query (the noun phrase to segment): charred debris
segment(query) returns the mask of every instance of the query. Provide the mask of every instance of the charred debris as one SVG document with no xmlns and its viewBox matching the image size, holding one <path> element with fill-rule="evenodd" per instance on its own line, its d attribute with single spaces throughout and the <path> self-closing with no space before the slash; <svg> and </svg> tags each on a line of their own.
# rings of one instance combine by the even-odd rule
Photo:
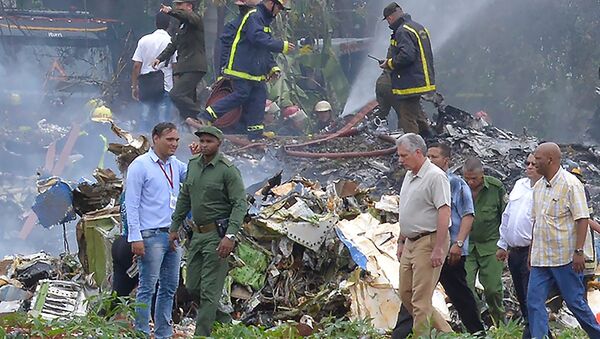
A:
<svg viewBox="0 0 600 339">
<path fill-rule="evenodd" d="M 395 291 L 398 287 L 398 262 L 394 259 L 399 228 L 397 224 L 397 194 L 404 172 L 397 164 L 394 141 L 401 134 L 370 122 L 376 103 L 371 103 L 358 113 L 337 133 L 309 138 L 277 138 L 260 144 L 238 145 L 235 137 L 228 138 L 223 152 L 243 171 L 250 205 L 241 240 L 230 258 L 231 268 L 222 296 L 221 307 L 242 323 L 272 327 L 287 321 L 301 322 L 309 327 L 327 317 L 358 319 L 371 318 L 374 326 L 381 329 L 393 328 L 400 303 Z M 64 237 L 65 253 L 56 257 L 43 252 L 30 255 L 11 254 L 0 261 L 0 313 L 25 312 L 48 319 L 86 315 L 86 298 L 103 290 L 110 290 L 111 265 L 110 243 L 121 231 L 119 205 L 123 184 L 121 175 L 109 169 L 98 169 L 90 174 L 93 180 L 66 181 L 52 165 L 39 178 L 20 171 L 11 164 L 27 157 L 27 153 L 14 151 L 15 140 L 28 140 L 28 145 L 38 152 L 41 146 L 47 147 L 46 159 L 70 157 L 54 149 L 58 140 L 68 139 L 74 128 L 51 125 L 41 121 L 33 131 L 14 131 L 5 126 L 0 129 L 0 155 L 11 162 L 4 162 L 0 171 L 2 216 L 19 215 L 19 226 L 3 234 L 3 242 L 28 235 L 27 228 L 63 226 L 66 233 L 69 221 L 76 220 L 77 256 Z M 523 173 L 527 156 L 540 141 L 524 132 L 517 134 L 489 125 L 482 119 L 451 106 L 440 108 L 435 140 L 450 144 L 454 152 L 452 170 L 457 171 L 466 156 L 477 156 L 483 160 L 487 173 L 501 179 L 509 189 Z M 600 170 L 594 164 L 598 163 L 600 153 L 592 145 L 561 145 L 567 158 L 577 162 L 583 169 L 594 207 L 600 203 Z M 107 150 L 115 155 L 120 172 L 137 156 L 147 151 L 150 146 L 147 138 L 129 133 L 110 121 L 112 131 L 122 142 L 108 144 Z M 459 326 L 458 318 L 440 286 L 434 295 L 434 305 L 454 326 Z M 510 288 L 506 288 L 506 305 L 510 315 L 518 316 L 518 307 Z M 194 305 L 182 306 L 180 319 L 194 316 Z M 67 140 L 62 151 L 69 153 Z M 179 331 L 186 331 L 183 319 Z"/>
</svg>

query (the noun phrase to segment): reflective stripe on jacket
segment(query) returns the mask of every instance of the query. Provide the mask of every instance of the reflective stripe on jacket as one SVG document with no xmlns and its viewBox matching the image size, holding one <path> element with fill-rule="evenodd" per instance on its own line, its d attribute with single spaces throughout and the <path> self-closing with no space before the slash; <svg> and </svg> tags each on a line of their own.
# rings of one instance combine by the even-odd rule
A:
<svg viewBox="0 0 600 339">
<path fill-rule="evenodd" d="M 389 51 L 388 67 L 392 70 L 392 93 L 402 98 L 415 96 L 434 91 L 436 90 L 433 60 L 429 32 L 421 25 L 413 21 L 409 14 L 405 14 L 390 26 L 393 31 Z"/>
<path fill-rule="evenodd" d="M 268 74 L 277 69 L 272 53 L 286 53 L 287 49 L 288 43 L 280 40 L 274 39 L 269 26 L 273 19 L 271 15 L 264 5 L 260 4 L 256 8 L 249 11 L 242 17 L 239 25 L 228 53 L 228 60 L 223 70 L 223 74 L 243 79 L 255 81 L 265 81 Z"/>
</svg>

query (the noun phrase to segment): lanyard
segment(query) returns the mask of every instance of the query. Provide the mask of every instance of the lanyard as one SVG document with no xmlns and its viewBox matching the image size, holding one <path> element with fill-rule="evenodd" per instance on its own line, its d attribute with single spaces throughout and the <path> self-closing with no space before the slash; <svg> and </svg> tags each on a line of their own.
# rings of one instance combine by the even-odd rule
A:
<svg viewBox="0 0 600 339">
<path fill-rule="evenodd" d="M 170 178 L 167 174 L 164 168 L 160 162 L 158 162 L 158 164 L 160 167 L 171 188 L 172 189 L 174 188 L 173 177 L 173 173 L 171 164 L 169 164 L 170 174 Z"/>
</svg>

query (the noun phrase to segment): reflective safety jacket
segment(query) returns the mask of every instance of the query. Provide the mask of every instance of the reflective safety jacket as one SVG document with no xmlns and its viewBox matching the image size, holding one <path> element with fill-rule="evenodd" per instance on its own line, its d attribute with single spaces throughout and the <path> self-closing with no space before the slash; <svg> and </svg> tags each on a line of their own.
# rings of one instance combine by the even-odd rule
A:
<svg viewBox="0 0 600 339">
<path fill-rule="evenodd" d="M 255 81 L 265 81 L 268 75 L 272 72 L 279 70 L 274 60 L 272 53 L 287 53 L 288 49 L 288 42 L 272 38 L 270 24 L 274 18 L 262 3 L 255 8 L 248 11 L 241 19 L 228 52 L 223 51 L 221 56 L 226 55 L 228 59 L 223 68 L 222 73 L 227 76 L 231 76 L 243 79 Z M 224 32 L 222 39 L 222 43 L 225 48 L 228 32 Z M 229 25 L 225 28 L 235 27 L 235 25 Z"/>
<path fill-rule="evenodd" d="M 423 26 L 413 21 L 410 15 L 405 14 L 391 25 L 392 33 L 388 52 L 387 67 L 391 69 L 392 89 L 393 94 L 402 98 L 406 98 L 415 96 L 434 91 L 436 90 L 434 68 L 429 32 Z"/>
<path fill-rule="evenodd" d="M 218 70 L 222 71 L 228 63 L 231 49 L 234 40 L 238 29 L 245 14 L 253 8 L 249 6 L 243 5 L 239 6 L 239 12 L 238 16 L 234 19 L 226 23 L 224 26 L 223 32 L 220 38 L 221 46 L 219 62 L 220 69 Z"/>
</svg>

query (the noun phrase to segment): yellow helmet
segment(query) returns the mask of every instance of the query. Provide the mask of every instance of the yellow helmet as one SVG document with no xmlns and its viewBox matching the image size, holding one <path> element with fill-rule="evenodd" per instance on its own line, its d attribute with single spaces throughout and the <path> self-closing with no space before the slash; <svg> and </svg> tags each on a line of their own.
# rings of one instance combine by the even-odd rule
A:
<svg viewBox="0 0 600 339">
<path fill-rule="evenodd" d="M 327 101 L 319 101 L 315 106 L 314 110 L 317 112 L 322 112 L 331 111 L 332 109 L 332 108 L 331 104 Z"/>
<path fill-rule="evenodd" d="M 97 122 L 111 122 L 112 120 L 112 111 L 107 107 L 103 105 L 102 106 L 95 108 L 92 113 L 91 120 Z"/>
<path fill-rule="evenodd" d="M 273 0 L 276 2 L 282 5 L 283 9 L 286 10 L 290 10 L 289 3 L 290 5 L 290 1 L 288 0 Z"/>
</svg>

